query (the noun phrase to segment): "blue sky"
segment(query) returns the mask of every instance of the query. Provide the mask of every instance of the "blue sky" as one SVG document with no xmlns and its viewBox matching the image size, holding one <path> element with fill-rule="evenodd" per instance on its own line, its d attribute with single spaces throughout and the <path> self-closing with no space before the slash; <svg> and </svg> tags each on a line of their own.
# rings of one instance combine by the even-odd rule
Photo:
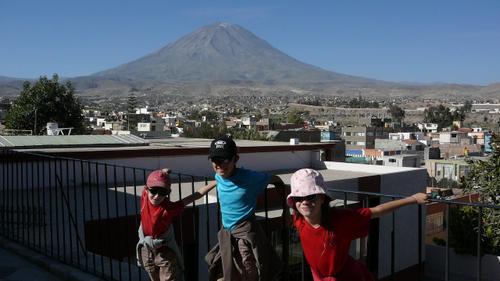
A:
<svg viewBox="0 0 500 281">
<path fill-rule="evenodd" d="M 231 0 L 225 1 L 107 0 L 52 0 L 0 0 L 0 76 L 29 78 L 57 73 L 61 76 L 70 77 L 89 74 L 117 66 L 150 53 L 202 26 L 221 21 L 237 24 L 249 30 L 275 47 L 297 59 L 332 71 L 390 81 L 401 81 L 426 83 L 443 82 L 484 85 L 500 81 L 500 0 L 420 0 L 416 1 L 380 0 L 278 1 L 249 1 Z"/>
</svg>

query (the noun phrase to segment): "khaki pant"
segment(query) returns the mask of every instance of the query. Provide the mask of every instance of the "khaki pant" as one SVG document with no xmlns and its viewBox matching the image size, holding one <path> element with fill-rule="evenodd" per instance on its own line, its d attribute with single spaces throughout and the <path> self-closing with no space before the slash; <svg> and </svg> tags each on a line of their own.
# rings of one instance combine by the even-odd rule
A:
<svg viewBox="0 0 500 281">
<path fill-rule="evenodd" d="M 150 251 L 145 247 L 141 247 L 141 255 L 144 268 L 152 281 L 175 281 L 176 275 L 178 272 L 177 258 L 175 253 L 167 247 L 163 247 L 156 251 Z"/>
<path fill-rule="evenodd" d="M 242 270 L 242 277 L 241 275 L 243 281 L 254 281 L 259 280 L 258 269 L 257 270 L 256 260 L 254 256 L 253 251 L 250 244 L 246 240 L 242 239 L 238 239 L 237 242 L 238 247 L 239 255 L 235 255 L 236 259 L 239 264 L 238 265 Z"/>
</svg>

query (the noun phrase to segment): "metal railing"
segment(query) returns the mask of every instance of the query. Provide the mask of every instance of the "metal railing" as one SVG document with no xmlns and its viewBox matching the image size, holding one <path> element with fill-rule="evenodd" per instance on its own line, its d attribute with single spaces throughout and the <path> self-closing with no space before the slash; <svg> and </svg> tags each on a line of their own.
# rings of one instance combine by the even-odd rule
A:
<svg viewBox="0 0 500 281">
<path fill-rule="evenodd" d="M 445 204 L 444 222 L 446 235 L 444 251 L 445 251 L 444 274 L 441 278 L 446 281 L 450 280 L 450 252 L 451 246 L 449 242 L 450 234 L 449 226 L 450 218 L 450 208 L 467 206 L 477 208 L 478 212 L 477 224 L 474 229 L 477 229 L 476 240 L 476 281 L 482 281 L 482 234 L 483 213 L 484 209 L 488 209 L 495 210 L 500 212 L 500 206 L 496 205 L 470 202 L 465 202 L 436 199 L 428 199 L 429 203 L 433 202 L 438 203 Z M 385 198 L 391 200 L 406 198 L 405 196 L 384 194 L 368 192 L 348 191 L 337 189 L 329 189 L 329 191 L 339 195 L 337 198 L 343 198 L 343 207 L 348 206 L 348 198 L 356 196 L 355 200 L 361 201 L 361 207 L 372 207 L 381 203 L 377 201 L 373 204 L 369 204 L 371 198 Z M 416 246 L 417 250 L 417 280 L 424 280 L 424 275 L 423 258 L 422 252 L 424 229 L 422 205 L 417 205 L 418 210 L 417 229 L 418 241 Z M 391 217 L 390 246 L 390 280 L 408 280 L 397 278 L 395 266 L 397 248 L 396 247 L 396 217 L 398 210 L 389 215 Z M 376 269 L 371 268 L 371 272 L 377 273 Z M 367 256 L 371 255 L 368 251 Z M 407 246 L 412 247 L 412 245 Z"/>
<path fill-rule="evenodd" d="M 151 170 L 86 160 L 50 156 L 3 149 L 0 153 L 0 221 L 0 235 L 20 243 L 38 252 L 107 280 L 149 280 L 144 271 L 136 266 L 135 245 L 138 239 L 137 231 L 140 221 L 139 213 L 141 192 L 147 176 Z M 207 269 L 202 258 L 216 242 L 221 223 L 217 197 L 212 194 L 191 204 L 174 223 L 177 239 L 186 264 L 186 280 L 201 280 Z M 268 236 L 283 261 L 283 280 L 311 280 L 300 246 L 297 233 L 289 227 L 281 216 L 286 207 L 284 189 L 269 188 L 257 204 L 257 213 Z M 349 207 L 351 201 L 356 202 L 353 207 L 370 207 L 380 203 L 380 199 L 395 200 L 403 196 L 330 189 L 343 207 Z M 208 178 L 176 173 L 172 173 L 172 200 L 182 198 L 194 192 L 196 188 L 207 183 Z M 377 247 L 372 246 L 379 243 L 378 234 L 372 232 L 369 237 L 356 242 L 360 250 L 356 258 L 364 260 L 375 275 L 378 275 Z M 389 279 L 397 280 L 398 238 L 396 212 L 390 216 L 390 261 Z M 416 262 L 418 269 L 418 280 L 423 280 L 423 240 L 424 231 L 423 208 L 418 206 L 416 225 L 417 238 L 416 249 Z M 480 214 L 484 208 L 500 209 L 496 206 L 440 200 L 430 200 L 447 204 L 446 219 L 450 205 L 465 205 L 479 208 Z M 449 280 L 449 246 L 447 242 L 446 249 L 446 273 L 445 280 Z M 477 267 L 477 280 L 481 280 L 481 258 L 478 254 Z M 479 254 L 481 247 L 481 234 L 479 231 L 477 241 Z"/>
<path fill-rule="evenodd" d="M 137 231 L 140 221 L 139 213 L 141 193 L 148 174 L 152 170 L 78 159 L 49 156 L 37 153 L 28 153 L 2 149 L 0 153 L 0 235 L 24 245 L 38 252 L 107 280 L 148 280 L 147 275 L 136 265 L 135 248 L 138 238 Z M 198 244 L 200 228 L 209 229 L 218 213 L 217 204 L 209 204 L 209 195 L 191 204 L 175 222 L 178 240 L 181 250 L 191 249 Z M 196 186 L 207 184 L 208 178 L 175 173 L 171 173 L 173 192 L 170 197 L 182 198 L 193 192 Z M 204 223 L 199 222 L 201 210 L 198 205 L 200 201 L 204 201 L 201 207 L 205 210 Z M 205 241 L 214 241 L 214 233 L 206 230 Z M 186 236 L 190 245 L 185 245 Z M 185 234 L 186 228 L 191 231 Z"/>
</svg>

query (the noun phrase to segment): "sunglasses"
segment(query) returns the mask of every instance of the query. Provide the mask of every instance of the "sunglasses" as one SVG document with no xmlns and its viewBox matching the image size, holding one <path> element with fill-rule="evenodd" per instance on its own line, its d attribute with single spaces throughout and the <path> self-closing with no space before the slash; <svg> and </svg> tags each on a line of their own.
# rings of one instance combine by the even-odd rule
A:
<svg viewBox="0 0 500 281">
<path fill-rule="evenodd" d="M 157 195 L 163 197 L 169 195 L 170 191 L 170 190 L 163 188 L 158 188 L 152 187 L 154 188 L 149 188 L 148 191 L 150 193 L 153 195 Z"/>
<path fill-rule="evenodd" d="M 234 159 L 232 158 L 221 158 L 213 157 L 215 158 L 211 158 L 211 162 L 212 162 L 218 165 L 223 165 L 228 164 Z"/>
<path fill-rule="evenodd" d="M 293 200 L 296 202 L 301 202 L 305 200 L 308 201 L 315 201 L 317 198 L 317 194 L 314 194 L 310 195 L 302 197 L 293 197 Z"/>
</svg>

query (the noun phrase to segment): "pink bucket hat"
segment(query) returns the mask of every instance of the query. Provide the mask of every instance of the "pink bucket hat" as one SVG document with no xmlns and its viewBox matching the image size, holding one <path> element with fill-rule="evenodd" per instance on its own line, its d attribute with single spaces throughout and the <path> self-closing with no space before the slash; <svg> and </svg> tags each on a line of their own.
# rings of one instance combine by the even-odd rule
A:
<svg viewBox="0 0 500 281">
<path fill-rule="evenodd" d="M 292 197 L 304 197 L 309 195 L 318 194 L 326 194 L 324 187 L 324 180 L 321 174 L 315 170 L 307 168 L 305 169 L 301 169 L 297 171 L 292 175 L 291 180 L 291 193 L 287 197 L 287 202 L 288 206 L 293 207 L 294 203 Z"/>
<path fill-rule="evenodd" d="M 170 171 L 169 169 L 164 169 L 160 170 L 156 170 L 150 173 L 147 179 L 146 186 L 149 188 L 153 187 L 157 187 L 168 188 L 169 187 L 171 183 L 169 175 Z"/>
</svg>

